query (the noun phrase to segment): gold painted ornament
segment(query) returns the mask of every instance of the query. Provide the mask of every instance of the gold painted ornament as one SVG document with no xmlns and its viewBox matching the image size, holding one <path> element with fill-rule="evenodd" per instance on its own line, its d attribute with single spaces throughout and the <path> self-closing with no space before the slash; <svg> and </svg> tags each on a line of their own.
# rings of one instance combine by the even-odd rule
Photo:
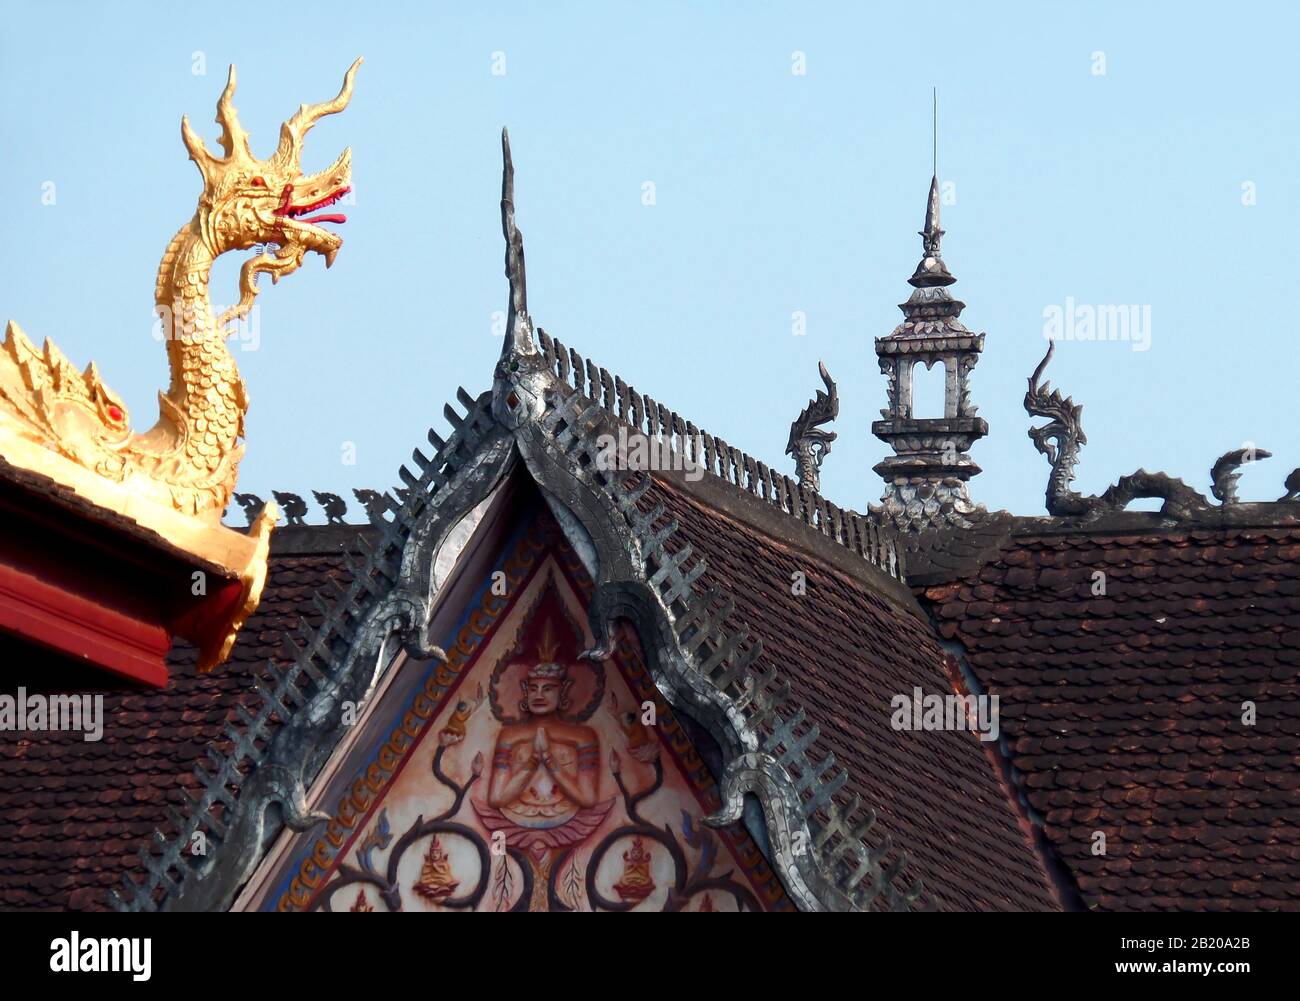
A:
<svg viewBox="0 0 1300 1001">
<path fill-rule="evenodd" d="M 623 874 L 619 882 L 614 885 L 614 890 L 624 902 L 636 905 L 653 893 L 656 887 L 650 872 L 652 856 L 645 848 L 641 838 L 634 836 L 632 847 L 623 853 Z"/>
<path fill-rule="evenodd" d="M 458 881 L 454 879 L 449 859 L 441 845 L 438 836 L 434 834 L 422 863 L 420 879 L 412 886 L 416 893 L 429 900 L 439 902 L 451 896 L 459 885 Z"/>
<path fill-rule="evenodd" d="M 216 109 L 222 155 L 212 153 L 183 117 L 182 138 L 204 181 L 196 212 L 171 240 L 159 264 L 154 300 L 162 326 L 170 373 L 169 387 L 159 395 L 159 419 L 149 430 L 132 434 L 124 402 L 103 382 L 94 362 L 80 372 L 49 339 L 39 350 L 12 320 L 0 348 L 0 457 L 13 466 L 41 473 L 109 512 L 129 518 L 209 566 L 241 579 L 244 589 L 225 636 L 200 651 L 200 669 L 209 670 L 227 656 L 240 626 L 258 603 L 265 574 L 270 531 L 279 511 L 270 503 L 246 536 L 219 524 L 236 484 L 249 397 L 226 341 L 232 324 L 248 316 L 258 292 L 257 275 L 270 274 L 273 283 L 299 268 L 309 250 L 324 256 L 328 268 L 343 243 L 325 224 L 345 222 L 343 215 L 315 214 L 351 191 L 350 148 L 322 172 L 303 176 L 300 167 L 303 139 L 317 120 L 348 107 L 360 58 L 346 72 L 341 91 L 333 100 L 301 107 L 281 128 L 278 149 L 266 160 L 255 159 L 233 103 L 237 75 L 233 65 Z M 240 269 L 239 303 L 217 316 L 210 303 L 208 283 L 213 262 L 224 253 L 258 248 Z"/>
</svg>

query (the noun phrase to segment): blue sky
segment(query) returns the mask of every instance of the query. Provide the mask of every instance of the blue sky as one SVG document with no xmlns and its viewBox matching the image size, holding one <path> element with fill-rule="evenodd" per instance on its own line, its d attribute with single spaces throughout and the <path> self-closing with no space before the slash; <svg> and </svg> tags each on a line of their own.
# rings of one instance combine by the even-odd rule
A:
<svg viewBox="0 0 1300 1001">
<path fill-rule="evenodd" d="M 957 196 L 944 210 L 944 250 L 969 327 L 988 333 L 972 392 L 992 432 L 972 453 L 983 469 L 971 492 L 990 507 L 1041 514 L 1048 467 L 1026 436 L 1025 381 L 1044 351 L 1044 310 L 1073 303 L 1150 306 L 1150 350 L 1122 342 L 1062 342 L 1049 376 L 1084 406 L 1085 446 L 1076 487 L 1091 493 L 1140 466 L 1180 475 L 1204 492 L 1216 456 L 1249 441 L 1276 453 L 1242 477 L 1243 499 L 1273 499 L 1300 458 L 1294 313 L 1300 121 L 1295 9 L 1263 4 L 1201 12 L 1181 4 L 976 5 L 668 3 L 188 5 L 5 2 L 0 41 L 0 320 L 15 318 L 35 341 L 50 337 L 79 365 L 93 358 L 143 430 L 156 418 L 155 392 L 167 383 L 163 348 L 151 335 L 153 277 L 166 242 L 193 213 L 200 180 L 179 139 L 182 113 L 210 139 L 228 62 L 239 66 L 237 106 L 259 156 L 274 149 L 280 123 L 302 102 L 331 98 L 355 55 L 365 56 L 350 109 L 316 126 L 307 142 L 303 169 L 318 170 L 351 144 L 356 197 L 333 270 L 319 258 L 260 297 L 260 348 L 235 352 L 253 399 L 240 490 L 386 488 L 460 384 L 474 395 L 487 387 L 499 346 L 491 316 L 506 305 L 499 220 L 499 128 L 510 127 L 533 318 L 551 333 L 710 431 L 785 471 L 788 425 L 816 388 L 819 357 L 840 383 L 838 438 L 822 472 L 825 494 L 859 510 L 882 492 L 871 466 L 886 452 L 868 428 L 885 399 L 872 341 L 895 327 L 915 263 L 930 171 L 930 87 L 939 87 L 939 174 Z M 214 273 L 213 300 L 232 301 L 239 261 L 224 258 Z M 806 315 L 806 335 L 791 334 L 795 311 Z M 643 205 L 644 182 L 655 184 L 655 205 Z"/>
</svg>

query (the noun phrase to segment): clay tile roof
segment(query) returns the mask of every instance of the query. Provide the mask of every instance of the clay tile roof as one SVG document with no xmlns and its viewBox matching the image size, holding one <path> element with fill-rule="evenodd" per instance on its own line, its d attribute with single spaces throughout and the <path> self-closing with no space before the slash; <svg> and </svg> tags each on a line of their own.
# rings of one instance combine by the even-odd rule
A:
<svg viewBox="0 0 1300 1001">
<path fill-rule="evenodd" d="M 1300 887 L 1293 878 L 1300 855 L 1300 702 L 1295 681 L 1300 668 L 1300 525 L 1113 535 L 1020 531 L 998 558 L 961 581 L 923 589 L 944 638 L 962 643 L 978 680 L 1000 696 L 1003 728 L 1021 789 L 1040 818 L 1051 847 L 1071 872 L 1084 905 L 1097 910 L 1157 910 L 1300 909 Z M 1106 854 L 1093 855 L 1097 831 L 1106 834 Z M 1255 723 L 1242 724 L 1247 702 L 1255 705 Z"/>
<path fill-rule="evenodd" d="M 311 598 L 332 577 L 343 578 L 343 555 L 329 552 L 272 554 L 266 590 L 259 609 L 245 624 L 229 661 L 207 676 L 196 673 L 196 650 L 179 643 L 169 656 L 170 682 L 165 690 L 86 688 L 104 692 L 104 735 L 100 742 L 85 742 L 80 733 L 0 734 L 0 909 L 109 910 L 109 890 L 122 888 L 124 874 L 140 875 L 139 851 L 149 847 L 153 830 L 173 831 L 168 808 L 183 808 L 182 792 L 198 790 L 193 768 L 202 763 L 209 741 L 227 751 L 226 727 L 238 723 L 237 705 L 256 711 L 255 679 L 268 676 L 267 658 L 282 662 L 282 637 L 295 626 L 301 614 L 314 624 L 318 618 Z"/>
<path fill-rule="evenodd" d="M 714 480 L 696 484 L 658 480 L 643 504 L 662 503 L 681 527 L 678 536 L 708 563 L 702 584 L 714 583 L 729 593 L 751 634 L 762 638 L 764 655 L 792 684 L 792 703 L 804 706 L 821 731 L 820 742 L 850 774 L 845 794 L 858 793 L 879 815 L 869 839 L 876 846 L 887 833 L 895 846 L 885 864 L 907 851 L 907 882 L 919 876 L 942 910 L 1038 910 L 1059 908 L 1050 883 L 1008 801 L 1008 794 L 978 739 L 970 732 L 897 732 L 890 727 L 890 698 L 919 686 L 928 694 L 954 691 L 944 667 L 946 655 L 906 589 L 891 592 L 888 579 L 864 561 L 785 516 L 763 519 L 772 507 L 729 485 Z M 798 598 L 791 593 L 792 573 L 805 573 L 808 593 Z M 783 539 L 754 526 L 764 522 Z"/>
</svg>

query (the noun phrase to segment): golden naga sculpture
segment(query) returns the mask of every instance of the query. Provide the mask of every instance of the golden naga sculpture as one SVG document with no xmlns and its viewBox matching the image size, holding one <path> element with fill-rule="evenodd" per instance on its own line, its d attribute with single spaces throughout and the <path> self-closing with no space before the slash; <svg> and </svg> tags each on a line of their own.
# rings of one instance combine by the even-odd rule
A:
<svg viewBox="0 0 1300 1001">
<path fill-rule="evenodd" d="M 249 400 L 227 341 L 232 323 L 248 315 L 258 294 L 257 275 L 270 274 L 273 283 L 296 270 L 311 250 L 332 264 L 343 241 L 323 224 L 345 222 L 344 215 L 314 214 L 350 192 L 350 148 L 325 170 L 306 177 L 299 170 L 304 136 L 319 119 L 348 107 L 360 58 L 348 70 L 338 96 L 321 104 L 304 105 L 282 126 L 277 150 L 265 161 L 254 157 L 232 101 L 237 81 L 233 64 L 216 109 L 223 155 L 214 155 L 183 117 L 181 136 L 204 181 L 196 212 L 169 243 L 159 266 L 154 296 L 164 335 L 170 371 L 170 387 L 159 395 L 160 418 L 150 430 L 132 434 L 123 401 L 102 382 L 94 362 L 80 373 L 49 340 L 38 350 L 12 320 L 0 349 L 0 455 L 12 465 L 38 471 L 108 509 L 127 516 L 205 562 L 230 571 L 244 581 L 244 598 L 219 646 L 201 650 L 201 667 L 210 668 L 227 656 L 236 632 L 260 598 L 270 531 L 279 511 L 270 503 L 247 537 L 219 524 L 235 486 Z M 211 267 L 220 254 L 257 247 L 259 251 L 241 266 L 238 304 L 216 316 L 210 303 L 208 285 Z"/>
</svg>

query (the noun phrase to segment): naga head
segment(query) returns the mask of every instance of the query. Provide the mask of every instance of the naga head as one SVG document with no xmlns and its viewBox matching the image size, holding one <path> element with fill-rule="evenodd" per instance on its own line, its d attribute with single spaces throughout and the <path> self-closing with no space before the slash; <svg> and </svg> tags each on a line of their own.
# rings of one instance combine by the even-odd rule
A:
<svg viewBox="0 0 1300 1001">
<path fill-rule="evenodd" d="M 327 267 L 332 263 L 343 241 L 324 224 L 342 224 L 347 218 L 340 214 L 313 214 L 340 199 L 351 190 L 350 147 L 327 168 L 310 176 L 301 174 L 302 143 L 308 131 L 321 117 L 342 111 L 350 102 L 355 74 L 362 61 L 359 57 L 347 71 L 341 90 L 334 100 L 303 106 L 281 126 L 279 145 L 270 158 L 259 161 L 250 151 L 248 135 L 240 124 L 232 101 L 236 86 L 236 67 L 230 66 L 228 81 L 217 105 L 216 122 L 223 128 L 219 141 L 225 156 L 214 155 L 183 117 L 182 136 L 191 158 L 200 169 L 204 184 L 196 217 L 201 237 L 214 258 L 225 252 L 269 244 L 278 248 L 274 256 L 262 252 L 245 265 L 245 296 L 256 272 L 269 272 L 274 280 L 298 267 L 308 249 L 324 256 Z"/>
<path fill-rule="evenodd" d="M 837 435 L 819 426 L 838 418 L 839 404 L 837 387 L 823 363 L 819 362 L 819 374 L 827 389 L 826 393 L 818 389 L 815 396 L 792 423 L 786 453 L 795 458 L 799 483 L 815 492 L 820 490 L 819 468 Z"/>
<path fill-rule="evenodd" d="M 1028 388 L 1023 405 L 1030 417 L 1045 417 L 1050 419 L 1047 424 L 1029 427 L 1028 434 L 1038 451 L 1047 457 L 1052 467 L 1048 489 L 1048 505 L 1050 513 L 1056 513 L 1051 506 L 1059 500 L 1063 503 L 1075 478 L 1075 468 L 1079 460 L 1081 447 L 1088 443 L 1081 424 L 1082 405 L 1075 404 L 1070 397 L 1062 397 L 1060 391 L 1052 388 L 1049 382 L 1041 381 L 1044 372 L 1054 353 L 1055 340 L 1051 340 L 1042 360 L 1028 380 Z"/>
</svg>

